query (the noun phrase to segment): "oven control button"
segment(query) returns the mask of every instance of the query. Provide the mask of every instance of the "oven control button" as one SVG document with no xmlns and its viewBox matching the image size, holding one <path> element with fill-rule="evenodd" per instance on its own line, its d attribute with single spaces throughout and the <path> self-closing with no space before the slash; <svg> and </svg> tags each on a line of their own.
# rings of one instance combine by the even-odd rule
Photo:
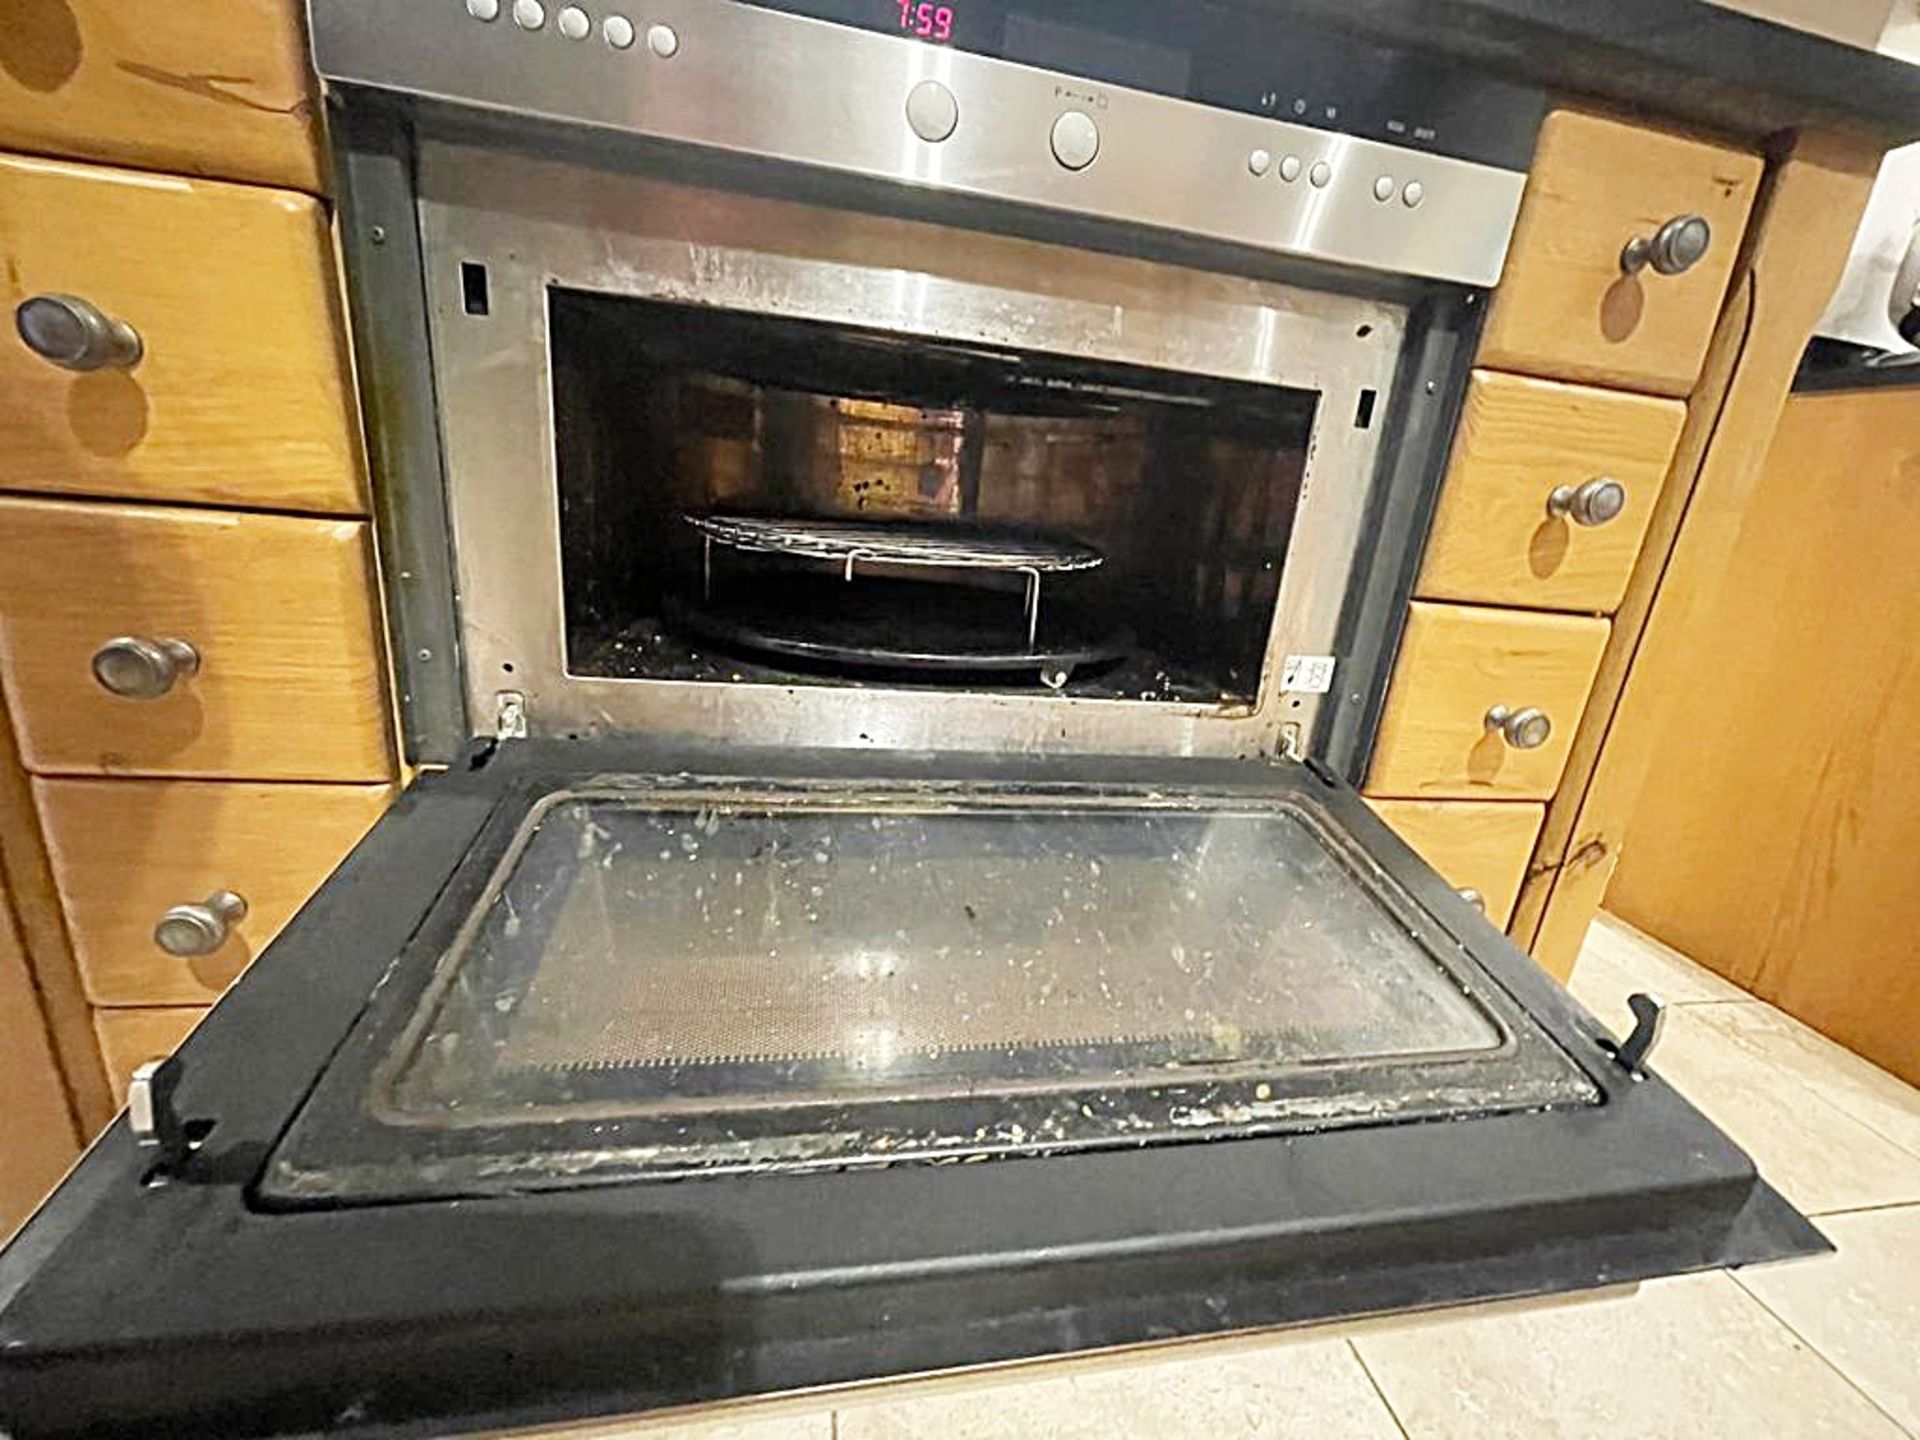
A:
<svg viewBox="0 0 1920 1440">
<path fill-rule="evenodd" d="M 472 18 L 485 22 L 496 20 L 500 12 L 500 0 L 466 0 L 466 11 Z"/>
<path fill-rule="evenodd" d="M 1408 181 L 1402 191 L 1402 199 L 1405 206 L 1409 208 L 1419 207 L 1424 198 L 1424 189 L 1420 181 Z"/>
<path fill-rule="evenodd" d="M 607 43 L 614 48 L 623 50 L 632 47 L 636 37 L 635 29 L 630 19 L 623 15 L 616 14 L 608 17 L 603 24 L 603 34 Z"/>
<path fill-rule="evenodd" d="M 930 143 L 938 143 L 947 139 L 957 127 L 958 109 L 956 98 L 947 86 L 936 80 L 924 80 L 910 89 L 906 103 L 906 116 L 910 127 L 919 138 Z"/>
<path fill-rule="evenodd" d="M 515 23 L 523 29 L 533 31 L 542 28 L 545 22 L 545 10 L 540 0 L 514 0 L 512 12 Z"/>
<path fill-rule="evenodd" d="M 1070 110 L 1061 113 L 1054 123 L 1050 138 L 1052 151 L 1059 164 L 1070 170 L 1079 171 L 1088 167 L 1097 156 L 1100 144 L 1100 135 L 1094 120 L 1083 111 Z"/>
<path fill-rule="evenodd" d="M 1395 182 L 1392 177 L 1384 175 L 1376 178 L 1373 187 L 1373 194 L 1376 200 L 1384 203 L 1391 199 L 1395 191 Z"/>
<path fill-rule="evenodd" d="M 591 22 L 586 12 L 577 6 L 569 5 L 561 10 L 557 18 L 557 25 L 562 35 L 571 40 L 584 40 L 591 33 Z"/>
<path fill-rule="evenodd" d="M 1257 177 L 1266 175 L 1272 163 L 1272 154 L 1264 148 L 1255 148 L 1248 156 L 1247 165 L 1251 174 Z"/>
<path fill-rule="evenodd" d="M 1302 171 L 1302 161 L 1298 156 L 1289 154 L 1282 158 L 1278 167 L 1278 173 L 1281 180 L 1287 183 L 1293 183 L 1298 179 Z"/>
<path fill-rule="evenodd" d="M 1308 178 L 1312 186 L 1316 188 L 1324 188 L 1331 182 L 1333 174 L 1332 169 L 1328 162 L 1322 160 L 1314 163 L 1309 172 Z"/>
<path fill-rule="evenodd" d="M 657 57 L 664 59 L 671 58 L 677 53 L 680 43 L 676 32 L 671 26 L 664 24 L 655 24 L 649 27 L 646 38 L 649 50 Z"/>
</svg>

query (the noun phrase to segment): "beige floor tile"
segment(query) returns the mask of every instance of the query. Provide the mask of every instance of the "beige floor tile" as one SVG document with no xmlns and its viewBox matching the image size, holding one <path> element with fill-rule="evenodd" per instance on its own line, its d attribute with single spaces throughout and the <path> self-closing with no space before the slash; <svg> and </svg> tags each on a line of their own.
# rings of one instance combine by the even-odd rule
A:
<svg viewBox="0 0 1920 1440">
<path fill-rule="evenodd" d="M 1902 1431 L 1724 1273 L 1650 1282 L 1634 1297 L 1556 1308 L 1420 1318 L 1357 1336 L 1354 1344 L 1411 1440 L 1670 1440 L 1843 1440 L 1900 1440 Z"/>
<path fill-rule="evenodd" d="M 1908 1151 L 1920 1156 L 1920 1091 L 1768 1004 L 1717 1007 L 1696 1017 L 1744 1049 L 1788 1073 L 1826 1101 Z"/>
<path fill-rule="evenodd" d="M 1920 1206 L 1833 1216 L 1821 1225 L 1840 1250 L 1837 1256 L 1811 1263 L 1761 1267 L 1741 1272 L 1737 1279 L 1801 1337 L 1907 1428 L 1920 1435 Z"/>
<path fill-rule="evenodd" d="M 1804 1211 L 1821 1212 L 1920 1201 L 1920 1160 L 1806 1087 L 1772 1049 L 1749 1036 L 1737 1041 L 1716 1023 L 1730 1006 L 1681 1006 L 1669 1013 L 1664 1036 L 1652 1056 L 1652 1067 L 1753 1156 L 1764 1177 Z"/>
<path fill-rule="evenodd" d="M 1618 1033 L 1632 1025 L 1625 998 L 1634 991 L 1647 991 L 1674 1005 L 1732 1001 L 1753 1001 L 1753 997 L 1711 971 L 1621 921 L 1603 913 L 1594 919 L 1568 985 L 1573 996 Z"/>
<path fill-rule="evenodd" d="M 1145 1356 L 1088 1365 L 1042 1366 L 993 1383 L 984 1379 L 940 1382 L 840 1408 L 838 1440 L 1111 1440 L 1117 1436 L 1151 1437 L 1155 1440 L 1399 1440 L 1400 1432 L 1344 1340 L 1278 1337 L 1259 1344 L 1233 1342 L 1213 1353 L 1179 1358 Z"/>
</svg>

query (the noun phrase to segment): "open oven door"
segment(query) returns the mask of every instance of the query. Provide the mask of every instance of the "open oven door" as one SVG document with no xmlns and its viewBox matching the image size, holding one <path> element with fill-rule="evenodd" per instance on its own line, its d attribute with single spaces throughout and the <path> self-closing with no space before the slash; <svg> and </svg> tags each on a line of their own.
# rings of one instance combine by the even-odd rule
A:
<svg viewBox="0 0 1920 1440">
<path fill-rule="evenodd" d="M 0 1427 L 16 1437 L 179 1428 L 200 1433 L 431 1433 L 613 1412 L 1168 1337 L 1600 1285 L 1823 1250 L 1820 1235 L 1757 1177 L 1748 1158 L 1610 1036 L 1368 813 L 1353 792 L 1312 765 L 645 750 L 602 742 L 531 741 L 415 786 L 146 1088 L 145 1145 L 123 1116 L 0 1259 Z"/>
</svg>

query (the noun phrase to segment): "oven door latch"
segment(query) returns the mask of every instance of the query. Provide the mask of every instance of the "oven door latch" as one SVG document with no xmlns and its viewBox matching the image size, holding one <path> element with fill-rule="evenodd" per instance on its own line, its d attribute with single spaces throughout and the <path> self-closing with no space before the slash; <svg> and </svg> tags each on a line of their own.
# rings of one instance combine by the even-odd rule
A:
<svg viewBox="0 0 1920 1440">
<path fill-rule="evenodd" d="M 135 1069 L 129 1081 L 127 1105 L 128 1122 L 138 1147 L 152 1160 L 147 1172 L 150 1177 L 172 1174 L 190 1149 L 188 1130 L 181 1118 L 175 1100 L 182 1072 L 180 1062 L 174 1057 L 145 1062 Z"/>
<path fill-rule="evenodd" d="M 1662 1033 L 1667 1006 L 1663 1000 L 1649 993 L 1634 992 L 1627 1001 L 1636 1022 L 1625 1040 L 1618 1042 L 1603 1042 L 1615 1059 L 1635 1082 L 1647 1075 L 1646 1062 Z"/>
</svg>

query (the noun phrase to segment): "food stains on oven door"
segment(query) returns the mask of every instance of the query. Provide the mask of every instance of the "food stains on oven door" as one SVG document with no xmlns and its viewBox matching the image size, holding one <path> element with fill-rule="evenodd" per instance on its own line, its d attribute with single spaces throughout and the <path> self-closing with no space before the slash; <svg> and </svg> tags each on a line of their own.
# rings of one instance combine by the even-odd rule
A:
<svg viewBox="0 0 1920 1440">
<path fill-rule="evenodd" d="M 262 1193 L 276 1203 L 343 1203 L 694 1175 L 925 1162 L 1251 1136 L 1599 1102 L 1599 1090 L 1524 1014 L 1465 970 L 1328 817 L 1302 802 L 1050 792 L 693 788 L 605 785 L 533 798 L 480 896 L 439 954 L 416 953 L 370 1009 L 354 1051 L 373 1062 L 332 1072 L 269 1166 Z"/>
</svg>

